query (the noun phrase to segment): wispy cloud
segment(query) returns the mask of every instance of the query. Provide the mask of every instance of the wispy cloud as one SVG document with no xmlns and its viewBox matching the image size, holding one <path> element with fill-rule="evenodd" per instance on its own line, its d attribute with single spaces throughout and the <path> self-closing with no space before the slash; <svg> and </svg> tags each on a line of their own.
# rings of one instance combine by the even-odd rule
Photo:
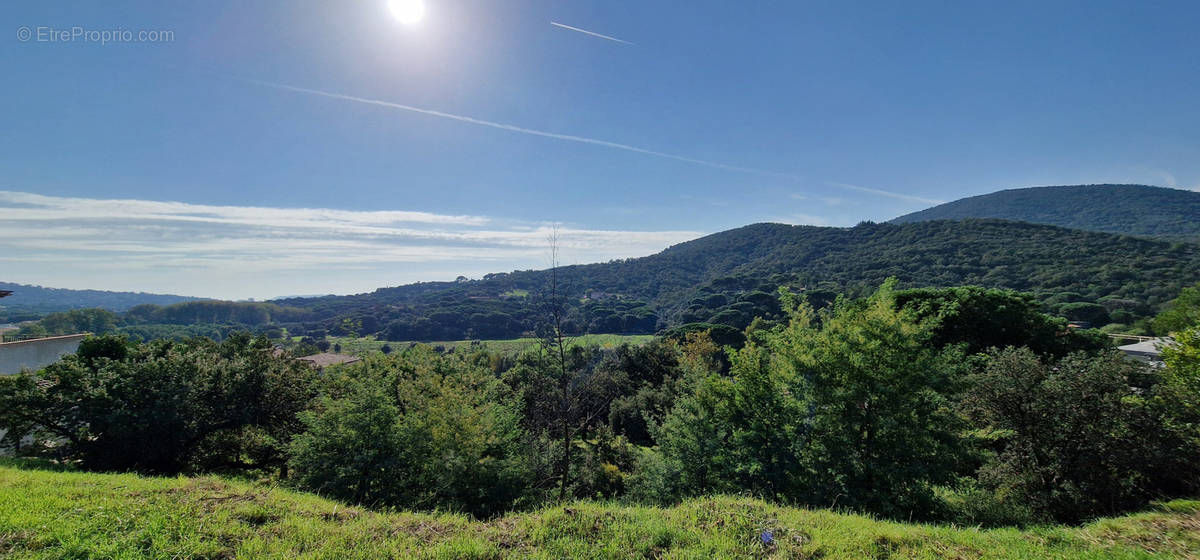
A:
<svg viewBox="0 0 1200 560">
<path fill-rule="evenodd" d="M 552 21 L 551 20 L 550 24 L 557 27 L 580 33 L 618 43 L 634 46 L 634 43 L 614 37 L 575 27 Z"/>
<path fill-rule="evenodd" d="M 794 213 L 788 215 L 774 218 L 769 221 L 794 225 L 808 225 L 830 227 L 845 227 L 851 224 L 826 216 L 801 213 Z"/>
<path fill-rule="evenodd" d="M 244 78 L 233 78 L 241 81 L 272 88 L 404 111 L 517 133 L 614 149 L 735 172 L 764 176 L 801 183 L 805 178 L 801 175 L 751 167 L 735 165 L 650 149 L 628 144 L 583 136 L 540 130 L 403 104 L 284 84 Z M 843 183 L 829 182 L 830 186 L 908 201 L 937 204 L 942 202 L 920 197 L 878 189 L 862 187 Z"/>
<path fill-rule="evenodd" d="M 380 100 L 359 97 L 313 89 L 257 80 L 243 79 L 248 82 L 273 88 L 395 109 L 518 133 L 621 150 L 732 171 L 793 179 L 800 179 L 796 175 L 734 165 L 648 149 L 626 144 L 582 136 L 552 132 L 492 121 Z"/>
<path fill-rule="evenodd" d="M 1163 182 L 1163 186 L 1170 188 L 1179 188 L 1179 182 L 1174 174 L 1164 169 L 1158 169 L 1157 172 L 1161 177 Z"/>
<path fill-rule="evenodd" d="M 859 186 L 851 184 L 835 182 L 827 182 L 828 185 L 843 189 L 868 193 L 914 202 L 937 205 L 945 203 L 946 201 L 915 196 L 878 189 Z"/>
<path fill-rule="evenodd" d="M 124 278 L 127 283 L 113 286 L 89 285 L 94 288 L 149 289 L 231 297 L 279 295 L 271 286 L 284 278 L 296 285 L 286 293 L 345 292 L 401 283 L 395 281 L 346 289 L 324 284 L 305 285 L 299 279 L 346 270 L 373 271 L 374 276 L 390 277 L 399 265 L 409 281 L 432 278 L 433 265 L 473 274 L 543 266 L 551 224 L 520 222 L 489 217 L 406 211 L 357 211 L 321 208 L 289 208 L 205 205 L 166 201 L 56 197 L 24 192 L 0 191 L 0 262 L 20 263 L 21 267 L 1 266 L 8 280 L 72 287 L 81 278 Z M 650 254 L 702 234 L 694 231 L 618 231 L 559 226 L 559 242 L 566 262 L 593 262 Z M 167 288 L 137 285 L 137 278 L 151 275 Z M 55 276 L 69 273 L 67 280 L 55 282 Z M 214 280 L 226 277 L 227 286 Z"/>
</svg>

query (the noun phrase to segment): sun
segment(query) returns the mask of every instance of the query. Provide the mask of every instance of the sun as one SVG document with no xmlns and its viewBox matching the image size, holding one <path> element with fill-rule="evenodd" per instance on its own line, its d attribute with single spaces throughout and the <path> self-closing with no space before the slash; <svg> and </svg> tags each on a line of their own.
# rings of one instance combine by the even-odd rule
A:
<svg viewBox="0 0 1200 560">
<path fill-rule="evenodd" d="M 388 7 L 394 17 L 401 23 L 407 25 L 413 25 L 420 22 L 423 18 L 425 13 L 425 5 L 423 0 L 388 0 Z"/>
</svg>

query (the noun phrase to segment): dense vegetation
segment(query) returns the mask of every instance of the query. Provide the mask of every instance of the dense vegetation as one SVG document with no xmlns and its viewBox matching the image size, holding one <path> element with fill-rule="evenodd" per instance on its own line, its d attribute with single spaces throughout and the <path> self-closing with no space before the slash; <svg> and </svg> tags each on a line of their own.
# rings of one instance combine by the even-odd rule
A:
<svg viewBox="0 0 1200 560">
<path fill-rule="evenodd" d="M 239 333 L 219 343 L 206 339 L 136 343 L 112 335 L 88 339 L 77 353 L 43 370 L 0 379 L 0 424 L 12 444 L 23 433 L 37 439 L 21 453 L 49 456 L 87 468 L 163 474 L 221 472 L 263 477 L 359 505 L 460 511 L 485 519 L 509 511 L 588 497 L 665 504 L 716 493 L 750 494 L 784 504 L 847 508 L 890 518 L 992 525 L 1077 522 L 1145 507 L 1153 500 L 1200 493 L 1199 335 L 1188 329 L 1163 368 L 1143 367 L 1110 352 L 1103 340 L 1040 313 L 1031 297 L 979 287 L 896 291 L 891 280 L 867 298 L 839 298 L 822 310 L 785 290 L 777 302 L 783 319 L 753 321 L 740 348 L 717 346 L 705 332 L 611 348 L 571 344 L 562 329 L 565 305 L 545 306 L 544 343 L 512 355 L 472 345 L 440 353 L 425 345 L 407 346 L 318 374 L 275 352 L 268 340 Z"/>
<path fill-rule="evenodd" d="M 1024 188 L 1005 190 L 958 200 L 896 218 L 893 223 L 906 223 L 935 220 L 959 220 L 971 218 L 994 218 L 1121 234 L 1200 239 L 1200 192 L 1140 185 L 1115 184 Z"/>
<path fill-rule="evenodd" d="M 12 291 L 14 294 L 0 301 L 0 322 L 13 322 L 31 319 L 44 314 L 81 308 L 99 308 L 121 312 L 140 304 L 169 305 L 197 299 L 191 297 L 145 293 L 60 289 L 4 282 L 0 282 L 0 290 Z"/>
<path fill-rule="evenodd" d="M 901 225 L 864 223 L 850 229 L 757 224 L 683 243 L 649 257 L 559 268 L 558 276 L 567 307 L 563 326 L 567 333 L 653 333 L 680 326 L 692 331 L 713 328 L 727 337 L 746 328 L 756 317 L 775 322 L 784 318 L 774 293 L 781 286 L 804 293 L 817 308 L 830 304 L 839 293 L 863 297 L 889 277 L 898 278 L 901 289 L 968 285 L 1011 289 L 1032 293 L 1048 313 L 1121 331 L 1150 332 L 1147 320 L 1184 287 L 1200 282 L 1200 244 L 1178 241 L 1173 242 L 997 220 L 921 222 Z M 368 294 L 282 300 L 272 303 L 199 302 L 163 307 L 140 306 L 116 318 L 116 328 L 143 339 L 166 336 L 221 335 L 240 327 L 280 338 L 286 333 L 319 339 L 325 336 L 370 335 L 389 341 L 517 338 L 535 332 L 549 285 L 548 271 L 515 271 L 455 282 L 427 283 L 380 289 Z"/>
<path fill-rule="evenodd" d="M 749 498 L 717 497 L 690 500 L 669 508 L 576 502 L 478 522 L 460 515 L 376 512 L 282 489 L 215 478 L 145 478 L 134 475 L 44 471 L 0 466 L 0 555 L 16 560 L 72 558 L 315 558 L 364 559 L 391 558 L 437 559 L 686 558 L 822 558 L 827 560 L 956 558 L 1025 560 L 1030 558 L 1165 559 L 1193 558 L 1200 547 L 1200 502 L 1174 501 L 1136 515 L 1098 521 L 1079 528 L 995 529 L 988 530 L 883 522 L 856 515 L 782 507 Z"/>
</svg>

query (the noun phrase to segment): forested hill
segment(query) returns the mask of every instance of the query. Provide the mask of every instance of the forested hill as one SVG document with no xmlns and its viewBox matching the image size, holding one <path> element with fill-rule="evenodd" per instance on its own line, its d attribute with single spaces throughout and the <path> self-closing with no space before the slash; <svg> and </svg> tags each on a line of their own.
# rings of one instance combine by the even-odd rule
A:
<svg viewBox="0 0 1200 560">
<path fill-rule="evenodd" d="M 0 282 L 0 290 L 13 291 L 12 295 L 0 301 L 0 306 L 7 314 L 36 313 L 46 313 L 81 308 L 101 308 L 113 311 L 124 311 L 132 307 L 143 304 L 167 305 L 201 299 L 183 296 L 134 292 L 117 292 L 109 291 L 60 289 L 4 282 Z"/>
<path fill-rule="evenodd" d="M 896 218 L 891 222 L 906 223 L 944 219 L 993 218 L 1022 221 L 1096 231 L 1137 235 L 1200 239 L 1200 192 L 1140 185 L 1097 185 L 1055 186 L 1013 189 L 962 199 Z"/>
<path fill-rule="evenodd" d="M 742 328 L 756 315 L 769 315 L 777 309 L 772 293 L 778 285 L 786 285 L 817 298 L 831 297 L 835 292 L 864 293 L 894 275 L 903 287 L 978 285 L 1032 292 L 1055 305 L 1092 304 L 1090 313 L 1118 312 L 1143 318 L 1177 295 L 1182 287 L 1200 282 L 1200 244 L 1180 241 L 1167 241 L 1000 220 L 974 219 L 896 224 L 864 223 L 850 229 L 758 223 L 680 244 L 652 256 L 561 268 L 558 275 L 571 309 L 571 323 L 582 332 L 647 332 L 688 322 L 711 322 Z M 276 303 L 312 310 L 326 328 L 335 328 L 346 318 L 361 321 L 360 334 L 373 333 L 395 340 L 451 340 L 465 338 L 505 338 L 533 329 L 539 319 L 537 302 L 548 284 L 548 271 L 516 271 L 463 282 L 427 283 L 381 289 L 364 295 L 282 300 Z"/>
</svg>

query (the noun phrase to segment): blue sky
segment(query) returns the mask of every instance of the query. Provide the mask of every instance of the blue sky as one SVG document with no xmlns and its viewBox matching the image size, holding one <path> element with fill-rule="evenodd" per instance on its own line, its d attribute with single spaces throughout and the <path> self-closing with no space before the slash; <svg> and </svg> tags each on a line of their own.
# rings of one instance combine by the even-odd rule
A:
<svg viewBox="0 0 1200 560">
<path fill-rule="evenodd" d="M 0 279 L 59 287 L 154 291 L 234 298 L 306 293 L 354 293 L 388 285 L 545 266 L 548 224 L 560 223 L 567 263 L 645 255 L 698 235 L 762 221 L 835 225 L 887 219 L 945 201 L 1010 187 L 1103 182 L 1133 182 L 1185 188 L 1200 187 L 1200 65 L 1200 4 L 1192 2 L 589 2 L 426 0 L 423 21 L 406 26 L 391 16 L 387 0 L 339 2 L 20 2 L 6 4 L 0 94 Z M 169 31 L 171 41 L 98 43 L 82 37 L 51 42 L 49 33 Z M 557 26 L 553 22 L 617 38 L 621 43 Z"/>
</svg>

